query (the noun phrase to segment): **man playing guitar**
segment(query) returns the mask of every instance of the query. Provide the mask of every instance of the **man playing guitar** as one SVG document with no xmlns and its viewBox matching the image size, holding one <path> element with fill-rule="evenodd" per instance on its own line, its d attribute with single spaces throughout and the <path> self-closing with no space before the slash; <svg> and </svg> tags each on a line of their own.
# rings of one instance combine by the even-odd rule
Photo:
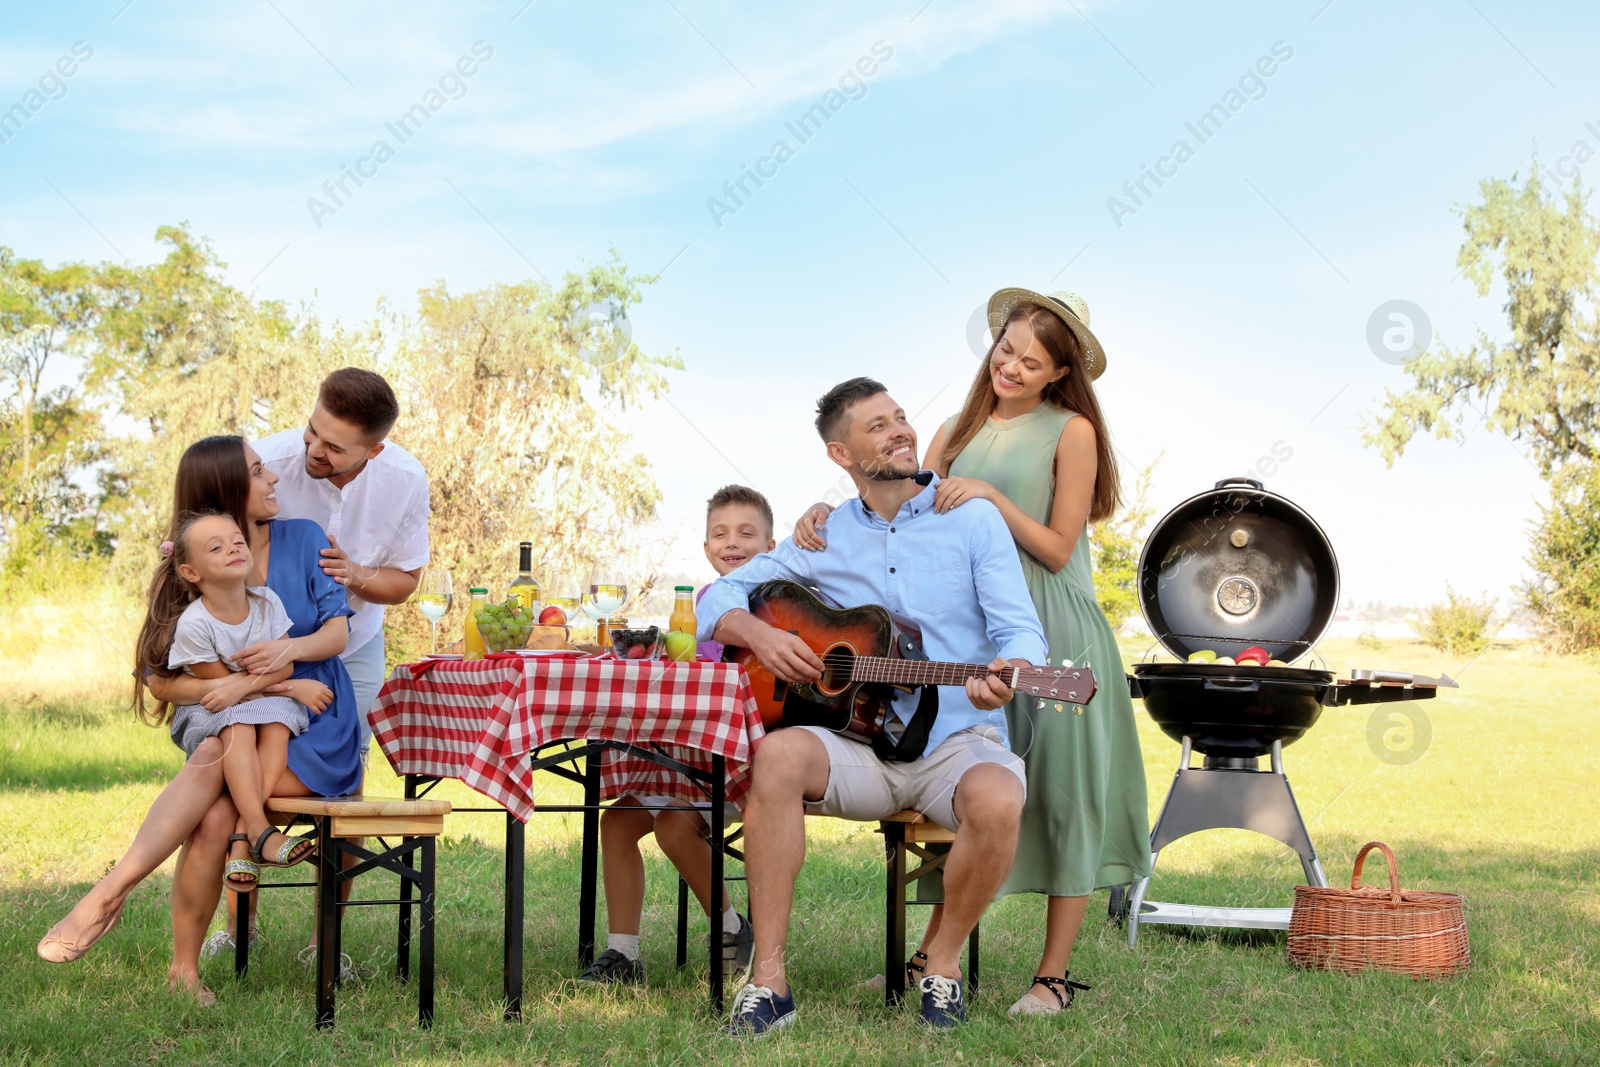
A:
<svg viewBox="0 0 1600 1067">
<path fill-rule="evenodd" d="M 876 381 L 858 377 L 832 388 L 818 403 L 816 424 L 831 460 L 848 472 L 860 495 L 830 518 L 828 548 L 820 553 L 799 550 L 790 539 L 713 583 L 699 605 L 700 638 L 749 649 L 769 672 L 790 685 L 818 680 L 825 664 L 800 637 L 765 623 L 748 611 L 750 592 L 771 579 L 787 579 L 812 587 L 839 605 L 880 604 L 920 624 L 925 651 L 932 660 L 990 661 L 994 672 L 1046 662 L 1047 648 L 1010 533 L 997 509 L 981 499 L 941 514 L 933 508 L 937 476 L 918 469 L 916 436 L 903 411 Z M 1012 867 L 1025 791 L 1024 763 L 1008 749 L 1003 708 L 1014 692 L 995 674 L 939 689 L 939 707 L 922 756 L 909 762 L 881 761 L 869 746 L 817 727 L 799 726 L 770 733 L 758 747 L 746 811 L 746 866 L 756 944 L 751 980 L 736 996 L 730 1034 L 757 1037 L 794 1021 L 795 1003 L 786 978 L 785 960 L 794 887 L 805 853 L 805 812 L 865 821 L 878 820 L 906 807 L 956 832 L 946 865 L 944 919 L 928 947 L 920 983 L 922 1020 L 938 1027 L 965 1021 L 958 952 Z M 918 693 L 900 693 L 893 712 L 904 723 L 918 707 Z"/>
</svg>

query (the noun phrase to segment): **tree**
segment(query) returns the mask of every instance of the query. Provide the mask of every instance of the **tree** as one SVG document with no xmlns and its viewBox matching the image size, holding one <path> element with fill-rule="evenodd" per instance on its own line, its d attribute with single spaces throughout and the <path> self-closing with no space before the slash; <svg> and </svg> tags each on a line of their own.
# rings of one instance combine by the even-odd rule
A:
<svg viewBox="0 0 1600 1067">
<path fill-rule="evenodd" d="M 1148 501 L 1148 493 L 1155 468 L 1160 461 L 1159 456 L 1138 473 L 1132 499 L 1115 515 L 1095 527 L 1091 534 L 1093 580 L 1099 603 L 1113 631 L 1140 610 L 1137 586 L 1137 566 L 1146 530 L 1154 512 Z"/>
<path fill-rule="evenodd" d="M 1408 392 L 1386 394 L 1385 410 L 1362 438 L 1365 444 L 1379 448 L 1391 466 L 1417 430 L 1432 430 L 1441 439 L 1459 439 L 1469 411 L 1492 429 L 1524 444 L 1540 471 L 1552 484 L 1552 502 L 1535 528 L 1528 561 L 1536 576 L 1521 589 L 1525 602 L 1559 645 L 1584 649 L 1600 643 L 1600 581 L 1595 574 L 1596 544 L 1600 542 L 1600 494 L 1596 485 L 1596 454 L 1600 439 L 1600 325 L 1596 318 L 1596 298 L 1600 293 L 1600 226 L 1589 212 L 1580 179 L 1566 192 L 1544 190 L 1536 157 L 1526 183 L 1494 179 L 1481 182 L 1482 202 L 1462 211 L 1466 236 L 1456 261 L 1484 297 L 1498 281 L 1503 287 L 1510 339 L 1499 342 L 1480 329 L 1477 341 L 1464 351 L 1441 346 L 1405 367 L 1414 382 Z"/>
<path fill-rule="evenodd" d="M 99 422 L 77 405 L 72 388 L 58 389 L 46 397 L 44 379 L 52 364 L 81 353 L 97 320 L 99 309 L 91 268 L 79 263 L 48 267 L 38 260 L 16 260 L 9 248 L 0 248 L 0 370 L 6 392 L 0 395 L 0 413 L 4 418 L 6 480 L 0 505 L 4 510 L 4 535 L 7 554 L 16 551 L 26 529 L 37 525 L 46 509 L 58 520 L 72 520 L 71 508 L 54 507 L 86 499 L 72 492 L 73 461 L 85 458 L 76 452 L 77 435 L 97 431 Z"/>
<path fill-rule="evenodd" d="M 1572 459 L 1594 460 L 1600 423 L 1600 332 L 1595 318 L 1600 227 L 1586 209 L 1586 194 L 1577 180 L 1568 191 L 1547 193 L 1540 181 L 1536 156 L 1526 183 L 1493 179 L 1480 183 L 1482 202 L 1462 210 L 1466 236 L 1456 261 L 1481 296 L 1487 296 L 1497 279 L 1504 286 L 1510 339 L 1502 342 L 1479 330 L 1477 341 L 1465 350 L 1441 345 L 1405 366 L 1414 383 L 1405 393 L 1387 392 L 1384 411 L 1363 437 L 1363 444 L 1379 448 L 1391 466 L 1417 431 L 1431 430 L 1442 440 L 1460 439 L 1469 414 L 1479 416 L 1492 429 L 1524 444 L 1545 476 Z"/>
<path fill-rule="evenodd" d="M 415 324 L 397 319 L 395 358 L 384 366 L 401 399 L 403 415 L 392 438 L 417 456 L 429 473 L 433 511 L 430 530 L 434 559 L 454 570 L 462 594 L 468 584 L 501 585 L 515 570 L 517 543 L 529 539 L 535 546 L 535 575 L 546 579 L 559 572 L 582 574 L 597 555 L 613 552 L 630 558 L 632 605 L 651 592 L 664 546 L 645 542 L 642 530 L 655 519 L 659 496 L 645 455 L 617 424 L 616 415 L 667 390 L 665 369 L 683 367 L 676 354 L 648 356 L 627 336 L 627 313 L 653 278 L 631 274 L 615 258 L 582 274 L 568 273 L 560 289 L 535 281 L 452 295 L 442 283 L 421 292 Z M 390 628 L 410 631 L 401 646 L 421 648 L 421 622 L 407 614 Z"/>
</svg>

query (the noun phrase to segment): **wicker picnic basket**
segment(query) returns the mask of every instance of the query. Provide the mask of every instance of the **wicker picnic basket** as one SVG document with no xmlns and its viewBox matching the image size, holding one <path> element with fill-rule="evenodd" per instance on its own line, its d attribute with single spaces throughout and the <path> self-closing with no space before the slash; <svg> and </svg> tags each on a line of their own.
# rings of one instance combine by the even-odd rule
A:
<svg viewBox="0 0 1600 1067">
<path fill-rule="evenodd" d="M 1290 965 L 1311 969 L 1328 969 L 1353 974 L 1370 967 L 1418 978 L 1444 977 L 1465 971 L 1471 962 L 1461 895 L 1401 890 L 1394 853 L 1385 843 L 1373 841 L 1363 846 L 1355 859 L 1350 889 L 1296 886 L 1287 944 Z M 1361 885 L 1364 859 L 1372 849 L 1380 849 L 1388 862 L 1389 889 Z"/>
</svg>

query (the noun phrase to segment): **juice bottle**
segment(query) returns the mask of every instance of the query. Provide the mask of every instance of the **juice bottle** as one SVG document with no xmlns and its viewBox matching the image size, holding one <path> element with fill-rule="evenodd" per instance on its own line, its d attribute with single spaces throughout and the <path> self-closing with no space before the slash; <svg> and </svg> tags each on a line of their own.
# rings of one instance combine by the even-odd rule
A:
<svg viewBox="0 0 1600 1067">
<path fill-rule="evenodd" d="M 508 588 L 508 596 L 518 596 L 521 606 L 536 615 L 540 604 L 540 586 L 531 574 L 531 563 L 532 543 L 524 541 L 519 544 L 519 572 Z"/>
<path fill-rule="evenodd" d="M 476 612 L 488 604 L 488 595 L 486 587 L 471 587 L 465 627 L 463 654 L 463 660 L 482 660 L 486 654 L 486 645 L 477 627 Z"/>
<path fill-rule="evenodd" d="M 669 629 L 666 646 L 668 658 L 680 662 L 693 662 L 696 655 L 697 618 L 694 607 L 692 586 L 682 585 L 675 587 L 675 604 L 669 619 Z"/>
</svg>

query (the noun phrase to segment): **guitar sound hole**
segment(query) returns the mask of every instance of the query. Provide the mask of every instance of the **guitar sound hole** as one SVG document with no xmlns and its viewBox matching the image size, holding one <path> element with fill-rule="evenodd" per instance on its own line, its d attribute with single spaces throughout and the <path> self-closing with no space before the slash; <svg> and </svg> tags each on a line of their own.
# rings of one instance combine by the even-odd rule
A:
<svg viewBox="0 0 1600 1067">
<path fill-rule="evenodd" d="M 843 691 L 850 682 L 854 656 L 850 649 L 841 645 L 837 645 L 823 652 L 822 658 L 824 665 L 823 674 L 816 687 L 826 693 L 833 694 Z"/>
</svg>

